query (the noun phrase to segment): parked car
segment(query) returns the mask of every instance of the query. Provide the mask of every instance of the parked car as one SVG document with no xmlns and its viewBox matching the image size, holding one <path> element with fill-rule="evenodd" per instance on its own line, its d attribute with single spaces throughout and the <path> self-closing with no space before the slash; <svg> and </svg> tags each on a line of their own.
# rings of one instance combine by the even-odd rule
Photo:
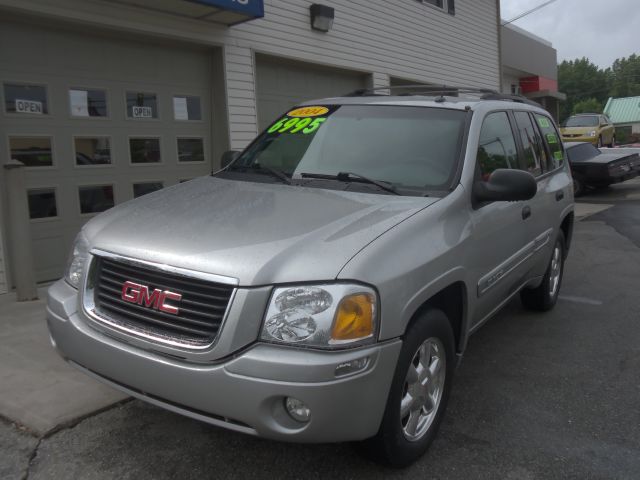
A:
<svg viewBox="0 0 640 480">
<path fill-rule="evenodd" d="M 562 140 L 566 142 L 570 141 L 577 142 L 588 142 L 598 147 L 606 146 L 613 147 L 615 144 L 615 128 L 613 124 L 607 116 L 603 114 L 580 114 L 569 117 L 561 126 L 561 130 Z"/>
<path fill-rule="evenodd" d="M 624 152 L 617 149 L 607 149 L 606 153 L 589 143 L 581 142 L 566 142 L 565 146 L 573 177 L 574 195 L 578 196 L 583 194 L 588 187 L 601 188 L 628 180 L 637 176 L 640 172 L 640 156 L 634 152 Z"/>
<path fill-rule="evenodd" d="M 64 278 L 50 288 L 46 315 L 53 344 L 64 358 L 87 374 L 130 395 L 178 413 L 239 432 L 292 442 L 362 441 L 363 450 L 378 461 L 397 466 L 407 465 L 422 455 L 433 440 L 444 415 L 455 370 L 471 334 L 519 293 L 526 308 L 541 311 L 552 309 L 557 300 L 572 235 L 574 208 L 570 172 L 556 126 L 546 110 L 524 99 L 492 93 L 447 90 L 379 97 L 374 90 L 306 103 L 283 114 L 239 155 L 225 154 L 230 163 L 216 173 L 140 197 L 92 218 L 77 236 Z"/>
</svg>

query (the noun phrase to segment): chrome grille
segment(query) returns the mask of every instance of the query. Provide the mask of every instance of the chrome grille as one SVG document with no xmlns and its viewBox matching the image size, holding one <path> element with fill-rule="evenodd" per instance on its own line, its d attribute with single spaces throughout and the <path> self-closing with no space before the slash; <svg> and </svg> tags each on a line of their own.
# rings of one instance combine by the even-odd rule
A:
<svg viewBox="0 0 640 480">
<path fill-rule="evenodd" d="M 93 291 L 94 312 L 100 320 L 110 325 L 141 336 L 173 345 L 195 348 L 207 346 L 214 342 L 218 334 L 232 295 L 234 287 L 209 281 L 154 269 L 148 266 L 104 257 L 95 256 Z M 170 301 L 171 305 L 178 307 L 177 314 L 167 313 L 142 304 L 132 303 L 122 299 L 125 282 L 133 282 L 147 287 L 151 293 L 156 289 L 178 293 L 183 297 L 178 301 Z"/>
</svg>

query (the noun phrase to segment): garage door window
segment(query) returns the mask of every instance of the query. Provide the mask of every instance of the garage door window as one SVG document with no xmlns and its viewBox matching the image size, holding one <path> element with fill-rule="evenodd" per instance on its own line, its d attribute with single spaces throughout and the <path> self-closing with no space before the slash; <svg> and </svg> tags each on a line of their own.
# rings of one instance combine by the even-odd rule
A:
<svg viewBox="0 0 640 480">
<path fill-rule="evenodd" d="M 17 160 L 23 163 L 28 167 L 50 167 L 53 165 L 52 142 L 50 137 L 19 137 L 9 137 L 10 153 L 12 159 Z"/>
<path fill-rule="evenodd" d="M 105 136 L 94 137 L 74 137 L 75 158 L 76 165 L 83 166 L 110 165 L 112 161 L 111 157 L 110 138 Z"/>
<path fill-rule="evenodd" d="M 79 89 L 74 88 L 69 90 L 69 99 L 71 115 L 75 117 L 107 117 L 107 95 L 105 90 L 93 89 Z"/>
<path fill-rule="evenodd" d="M 177 138 L 178 158 L 179 162 L 201 162 L 205 161 L 204 154 L 203 138 Z"/>
<path fill-rule="evenodd" d="M 145 138 L 129 138 L 130 150 L 130 155 L 131 163 L 136 164 L 141 164 L 158 163 L 161 161 L 160 146 L 160 142 L 159 138 Z"/>
<path fill-rule="evenodd" d="M 28 190 L 28 202 L 30 219 L 39 219 L 57 217 L 57 205 L 55 192 L 55 188 L 42 188 L 38 189 L 32 189 Z"/>
<path fill-rule="evenodd" d="M 43 115 L 48 114 L 48 104 L 46 87 L 41 85 L 34 85 L 14 83 L 4 83 L 4 89 L 5 111 L 11 113 L 37 115 Z"/>
<path fill-rule="evenodd" d="M 112 185 L 95 185 L 93 186 L 83 186 L 79 187 L 79 192 L 80 212 L 83 214 L 89 214 L 102 212 L 114 206 L 114 191 Z"/>
<path fill-rule="evenodd" d="M 136 198 L 161 189 L 163 188 L 163 182 L 142 182 L 133 184 L 133 194 L 134 198 Z"/>
<path fill-rule="evenodd" d="M 157 95 L 154 93 L 132 92 L 126 92 L 127 112 L 127 117 L 133 119 L 154 119 L 158 118 L 157 105 Z"/>
<path fill-rule="evenodd" d="M 196 96 L 173 96 L 174 120 L 185 120 L 198 121 L 202 119 L 200 103 L 200 97 Z"/>
</svg>

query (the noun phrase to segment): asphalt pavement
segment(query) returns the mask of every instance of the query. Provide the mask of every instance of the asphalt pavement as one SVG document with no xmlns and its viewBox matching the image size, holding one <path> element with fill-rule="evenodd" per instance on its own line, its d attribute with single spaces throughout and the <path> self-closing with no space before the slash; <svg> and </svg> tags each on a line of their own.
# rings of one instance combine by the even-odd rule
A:
<svg viewBox="0 0 640 480">
<path fill-rule="evenodd" d="M 518 479 L 640 479 L 640 296 L 638 292 L 640 269 L 640 182 L 587 196 L 580 201 L 585 204 L 607 204 L 607 208 L 577 223 L 559 302 L 551 313 L 539 314 L 527 313 L 516 299 L 472 337 L 455 381 L 447 414 L 438 437 L 425 457 L 405 470 L 388 470 L 361 458 L 349 444 L 297 445 L 263 440 L 212 427 L 137 401 L 128 401 L 39 438 L 9 422 L 0 422 L 0 479 L 80 479 L 325 478 Z M 344 405 L 355 411 L 359 405 Z"/>
</svg>

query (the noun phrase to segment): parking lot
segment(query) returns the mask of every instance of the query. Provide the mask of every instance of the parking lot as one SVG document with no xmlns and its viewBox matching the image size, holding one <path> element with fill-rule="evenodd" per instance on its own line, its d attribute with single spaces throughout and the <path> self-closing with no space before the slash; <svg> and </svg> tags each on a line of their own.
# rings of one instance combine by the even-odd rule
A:
<svg viewBox="0 0 640 480">
<path fill-rule="evenodd" d="M 636 479 L 640 470 L 640 336 L 638 278 L 640 263 L 640 182 L 629 182 L 580 198 L 580 211 L 594 211 L 599 204 L 604 210 L 577 223 L 560 299 L 554 311 L 546 314 L 525 313 L 517 299 L 473 336 L 456 378 L 445 422 L 429 453 L 412 467 L 400 471 L 384 469 L 360 457 L 350 445 L 294 445 L 265 441 L 209 426 L 136 401 L 127 401 L 40 439 L 6 421 L 0 422 L 0 477 L 5 479 L 218 478 L 461 478 L 546 479 L 557 478 Z M 359 405 L 344 405 L 355 412 Z"/>
</svg>

